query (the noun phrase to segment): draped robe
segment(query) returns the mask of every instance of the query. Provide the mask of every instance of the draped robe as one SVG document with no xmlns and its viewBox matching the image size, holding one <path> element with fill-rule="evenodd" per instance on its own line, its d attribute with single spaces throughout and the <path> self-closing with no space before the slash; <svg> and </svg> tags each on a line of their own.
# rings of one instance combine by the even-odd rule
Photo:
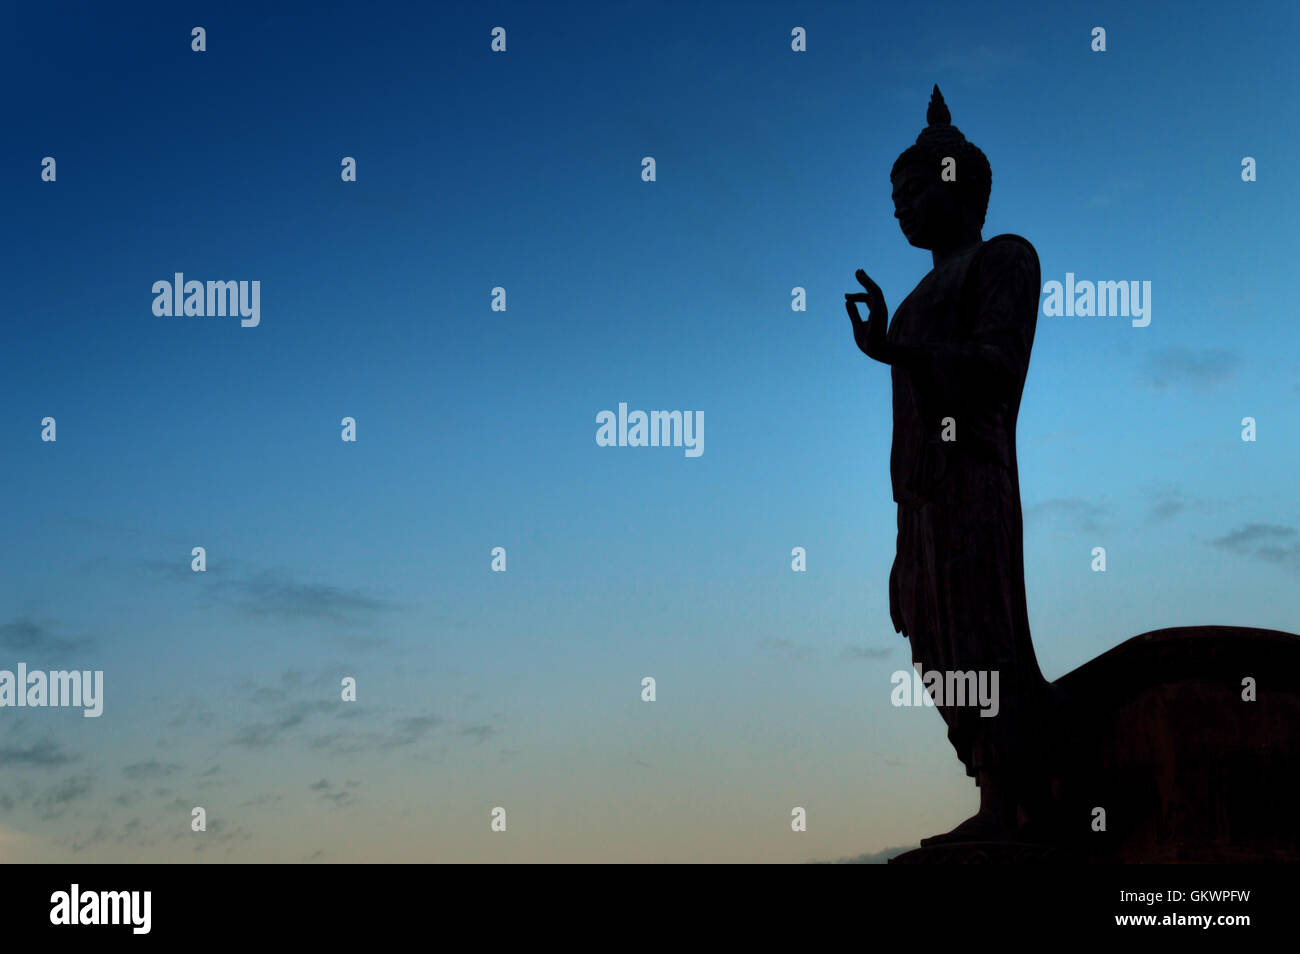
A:
<svg viewBox="0 0 1300 954">
<path fill-rule="evenodd" d="M 890 613 L 895 628 L 910 640 L 913 662 L 926 671 L 998 671 L 998 715 L 984 718 L 978 705 L 938 705 L 952 742 L 969 775 L 1005 768 L 1027 772 L 1043 750 L 1045 714 L 1050 692 L 1039 668 L 1031 641 L 1025 596 L 1022 518 L 1015 443 L 1017 417 L 1035 332 L 1040 292 L 1040 268 L 1033 245 L 1017 235 L 1000 235 L 935 267 L 897 308 L 886 336 L 904 355 L 891 369 L 894 425 L 891 453 L 891 480 L 898 509 L 897 551 L 890 578 Z M 956 440 L 943 440 L 947 418 Z"/>
</svg>

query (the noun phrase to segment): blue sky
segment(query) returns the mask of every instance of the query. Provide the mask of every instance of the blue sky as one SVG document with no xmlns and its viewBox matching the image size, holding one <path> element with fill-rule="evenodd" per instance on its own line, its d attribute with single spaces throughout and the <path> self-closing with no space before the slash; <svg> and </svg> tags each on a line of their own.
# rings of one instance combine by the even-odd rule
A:
<svg viewBox="0 0 1300 954">
<path fill-rule="evenodd" d="M 894 543 L 888 373 L 855 349 L 840 297 L 865 267 L 894 308 L 931 266 L 891 218 L 889 167 L 922 129 L 931 85 L 940 84 L 958 127 L 990 157 L 994 182 L 984 236 L 1015 231 L 1037 246 L 1044 280 L 1150 280 L 1153 320 L 1040 317 L 1018 428 L 1030 620 L 1042 669 L 1053 679 L 1132 635 L 1165 626 L 1222 623 L 1299 631 L 1300 511 L 1295 497 L 1300 348 L 1293 280 L 1296 6 L 1199 4 L 936 5 L 662 4 L 309 5 L 272 12 L 253 4 L 46 5 L 8 11 L 6 205 L 11 228 L 0 479 L 0 667 L 103 668 L 106 713 L 0 709 L 0 857 L 18 860 L 807 860 L 869 853 L 951 827 L 977 800 L 932 711 L 891 708 L 889 675 L 910 659 L 889 621 L 886 587 Z M 706 450 L 597 447 L 595 415 L 624 401 L 632 408 L 703 410 Z M 151 285 L 180 271 L 193 280 L 260 280 L 262 321 L 155 317 Z M 207 548 L 208 573 L 189 572 L 191 546 Z M 340 678 L 358 679 L 358 702 L 339 701 Z M 794 805 L 808 808 L 808 832 L 789 831 Z M 488 830 L 493 806 L 508 809 L 507 833 Z M 1089 570 L 1093 546 L 1107 547 L 1107 573 Z M 340 182 L 341 157 L 356 157 L 357 182 Z M 340 441 L 341 417 L 357 419 L 357 443 Z M 790 571 L 792 547 L 807 548 L 808 572 Z M 508 572 L 490 572 L 494 546 L 507 548 Z M 57 418 L 57 443 L 39 440 L 43 417 Z M 644 675 L 658 680 L 657 702 L 639 700 Z M 490 51 L 492 27 L 507 28 L 507 52 Z M 207 52 L 189 49 L 193 26 L 207 28 Z M 792 287 L 807 288 L 807 312 L 790 310 Z M 807 28 L 807 52 L 790 51 L 793 27 Z M 1107 52 L 1090 50 L 1092 27 L 1107 29 Z M 1241 181 L 1244 156 L 1258 160 L 1258 182 Z M 657 182 L 641 181 L 642 157 L 656 157 Z M 1244 416 L 1257 418 L 1258 441 L 1240 440 Z M 490 310 L 492 287 L 507 289 L 507 311 Z M 57 181 L 40 181 L 44 156 L 57 159 Z M 193 805 L 217 824 L 190 832 Z"/>
</svg>

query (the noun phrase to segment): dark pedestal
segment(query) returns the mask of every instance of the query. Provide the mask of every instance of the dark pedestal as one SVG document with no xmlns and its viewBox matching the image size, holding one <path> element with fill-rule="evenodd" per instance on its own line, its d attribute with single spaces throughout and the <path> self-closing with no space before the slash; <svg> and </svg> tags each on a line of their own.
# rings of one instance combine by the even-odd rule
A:
<svg viewBox="0 0 1300 954">
<path fill-rule="evenodd" d="M 1036 844 L 972 842 L 922 848 L 891 859 L 891 863 L 1045 863 L 1300 862 L 1300 635 L 1224 625 L 1165 629 L 1136 636 L 1057 680 L 1052 750 L 1044 770 L 1053 796 Z M 1243 700 L 1243 679 L 1254 678 L 1256 701 Z M 1105 831 L 1094 830 L 1094 809 L 1105 809 Z"/>
</svg>

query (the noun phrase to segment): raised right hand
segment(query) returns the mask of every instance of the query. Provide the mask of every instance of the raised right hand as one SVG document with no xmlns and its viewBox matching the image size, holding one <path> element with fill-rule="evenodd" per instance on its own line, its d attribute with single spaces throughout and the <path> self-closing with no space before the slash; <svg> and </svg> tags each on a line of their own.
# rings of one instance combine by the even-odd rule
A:
<svg viewBox="0 0 1300 954">
<path fill-rule="evenodd" d="M 845 293 L 846 310 L 852 322 L 855 342 L 865 355 L 889 365 L 889 349 L 886 339 L 888 320 L 888 311 L 881 289 L 860 268 L 854 275 L 866 291 L 862 293 Z M 857 307 L 858 302 L 868 305 L 868 319 L 863 321 Z"/>
</svg>

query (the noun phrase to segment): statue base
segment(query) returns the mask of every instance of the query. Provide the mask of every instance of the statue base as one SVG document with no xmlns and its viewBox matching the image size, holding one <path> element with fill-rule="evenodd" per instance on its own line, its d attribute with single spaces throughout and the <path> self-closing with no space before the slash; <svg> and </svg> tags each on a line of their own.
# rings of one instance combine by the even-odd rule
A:
<svg viewBox="0 0 1300 954">
<path fill-rule="evenodd" d="M 1043 760 L 1052 798 L 1043 820 L 1041 843 L 989 842 L 949 843 L 911 851 L 890 860 L 890 864 L 1039 863 L 1300 863 L 1300 676 L 1300 636 L 1277 631 L 1223 626 L 1169 628 L 1136 636 L 1052 683 L 1057 706 L 1053 715 L 1055 747 Z"/>
</svg>

